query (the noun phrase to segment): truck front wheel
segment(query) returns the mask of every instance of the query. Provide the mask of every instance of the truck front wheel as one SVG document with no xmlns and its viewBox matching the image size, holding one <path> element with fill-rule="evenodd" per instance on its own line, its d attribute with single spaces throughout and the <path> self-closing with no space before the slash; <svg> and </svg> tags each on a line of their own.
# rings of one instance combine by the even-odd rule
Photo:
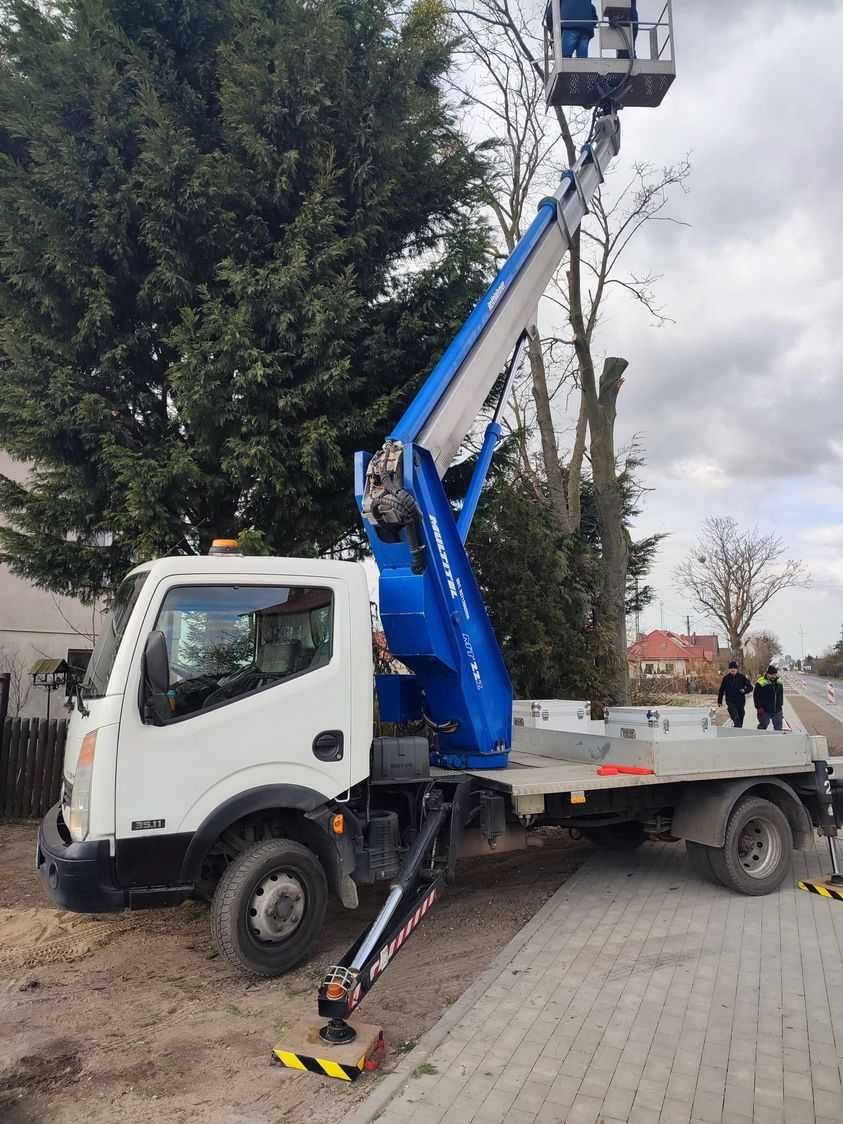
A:
<svg viewBox="0 0 843 1124">
<path fill-rule="evenodd" d="M 219 953 L 243 972 L 270 978 L 282 974 L 306 957 L 324 922 L 328 892 L 324 871 L 315 855 L 303 845 L 287 839 L 271 839 L 248 846 L 225 870 L 216 888 L 211 905 L 211 933 Z"/>
<path fill-rule="evenodd" d="M 742 894 L 756 896 L 770 893 L 780 885 L 790 869 L 793 846 L 792 832 L 787 819 L 778 806 L 763 798 L 748 796 L 738 802 L 731 813 L 727 825 L 723 849 L 711 849 L 709 855 L 712 871 L 724 885 Z"/>
</svg>

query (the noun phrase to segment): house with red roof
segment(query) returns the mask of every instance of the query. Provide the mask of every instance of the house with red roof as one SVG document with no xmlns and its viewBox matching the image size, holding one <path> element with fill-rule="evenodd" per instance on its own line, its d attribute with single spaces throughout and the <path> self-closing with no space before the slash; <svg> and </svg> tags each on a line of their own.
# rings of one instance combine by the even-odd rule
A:
<svg viewBox="0 0 843 1124">
<path fill-rule="evenodd" d="M 718 671 L 721 660 L 721 650 L 717 636 L 694 634 L 690 636 L 679 635 L 663 629 L 656 629 L 635 641 L 628 649 L 629 672 L 632 678 L 642 678 L 652 676 L 676 677 L 697 676 Z"/>
</svg>

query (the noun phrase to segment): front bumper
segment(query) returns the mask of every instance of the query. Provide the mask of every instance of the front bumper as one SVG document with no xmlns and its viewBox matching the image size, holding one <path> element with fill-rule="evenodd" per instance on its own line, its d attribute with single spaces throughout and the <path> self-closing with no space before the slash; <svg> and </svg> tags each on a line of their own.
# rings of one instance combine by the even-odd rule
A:
<svg viewBox="0 0 843 1124">
<path fill-rule="evenodd" d="M 37 853 L 37 868 L 44 887 L 54 903 L 62 908 L 79 913 L 96 913 L 119 912 L 128 905 L 126 891 L 115 883 L 113 864 L 107 840 L 71 841 L 64 823 L 60 803 L 56 803 L 45 815 L 39 827 Z"/>
</svg>

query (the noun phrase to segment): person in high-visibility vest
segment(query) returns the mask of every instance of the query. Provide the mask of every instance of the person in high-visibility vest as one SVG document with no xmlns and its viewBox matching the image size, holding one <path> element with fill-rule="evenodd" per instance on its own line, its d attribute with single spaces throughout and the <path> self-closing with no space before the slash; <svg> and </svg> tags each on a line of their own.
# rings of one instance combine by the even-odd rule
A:
<svg viewBox="0 0 843 1124">
<path fill-rule="evenodd" d="M 783 730 L 783 686 L 778 679 L 778 670 L 776 666 L 771 664 L 763 674 L 759 676 L 754 687 L 753 696 L 758 718 L 758 730 L 766 730 L 769 726 L 771 721 L 775 730 L 779 731 Z"/>
</svg>

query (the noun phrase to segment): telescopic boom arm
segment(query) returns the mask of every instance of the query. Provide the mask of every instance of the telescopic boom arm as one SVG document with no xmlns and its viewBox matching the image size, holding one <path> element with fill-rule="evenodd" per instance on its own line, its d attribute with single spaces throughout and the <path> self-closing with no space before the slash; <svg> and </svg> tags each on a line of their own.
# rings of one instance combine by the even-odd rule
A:
<svg viewBox="0 0 843 1124">
<path fill-rule="evenodd" d="M 567 251 L 611 160 L 620 150 L 620 126 L 615 111 L 596 117 L 593 134 L 573 168 L 567 170 L 556 193 L 542 201 L 535 219 L 377 454 L 355 454 L 355 492 L 380 575 L 380 612 L 391 653 L 414 672 L 414 680 L 400 685 L 378 683 L 382 719 L 397 722 L 426 721 L 434 739 L 433 763 L 455 768 L 504 768 L 511 743 L 512 689 L 464 544 L 500 432 L 497 413 L 489 428 L 459 519 L 455 520 L 441 480 L 480 413 L 496 380 L 509 362 L 507 386 L 515 372 L 524 345 L 534 326 L 538 302 Z"/>
</svg>

